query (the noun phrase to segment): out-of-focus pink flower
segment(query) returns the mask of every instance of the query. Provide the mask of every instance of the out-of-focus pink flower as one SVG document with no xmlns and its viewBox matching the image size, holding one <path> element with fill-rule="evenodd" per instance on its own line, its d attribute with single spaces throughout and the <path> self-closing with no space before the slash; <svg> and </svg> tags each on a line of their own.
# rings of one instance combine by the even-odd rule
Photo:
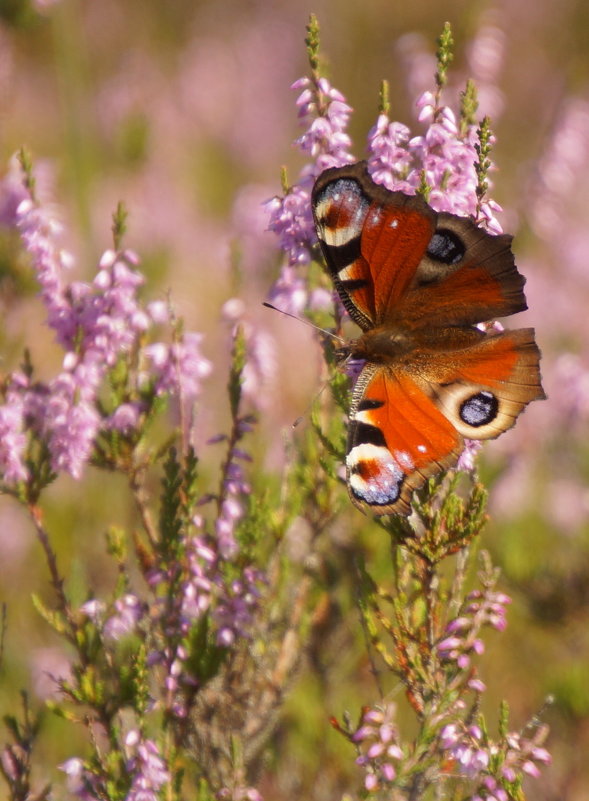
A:
<svg viewBox="0 0 589 801">
<path fill-rule="evenodd" d="M 132 730 L 127 735 L 125 743 L 130 754 L 126 767 L 132 779 L 131 787 L 126 797 L 126 801 L 157 801 L 161 797 L 160 791 L 171 779 L 170 774 L 156 744 L 153 740 L 143 738 L 137 730 Z"/>
<path fill-rule="evenodd" d="M 134 594 L 128 593 L 115 601 L 115 611 L 113 615 L 107 619 L 104 625 L 103 631 L 106 638 L 114 640 L 118 640 L 125 636 L 134 632 L 146 611 L 145 604 Z"/>
<path fill-rule="evenodd" d="M 170 394 L 179 396 L 188 403 L 194 401 L 200 394 L 202 380 L 210 375 L 212 371 L 212 363 L 202 355 L 200 348 L 203 336 L 197 333 L 185 333 L 179 341 L 171 344 L 157 343 L 144 347 L 144 353 L 150 364 L 150 375 L 156 376 L 156 393 L 161 394 Z"/>
<path fill-rule="evenodd" d="M 369 169 L 374 180 L 392 190 L 398 190 L 413 194 L 421 184 L 424 176 L 430 190 L 428 201 L 434 209 L 464 216 L 476 215 L 478 204 L 476 189 L 478 180 L 475 168 L 478 157 L 475 149 L 476 135 L 475 126 L 470 126 L 465 136 L 460 134 L 454 112 L 447 106 L 437 107 L 435 97 L 431 91 L 426 91 L 417 99 L 418 119 L 428 127 L 423 135 L 411 137 L 409 129 L 400 123 L 390 121 L 382 112 L 369 134 Z M 501 209 L 498 205 L 487 198 L 479 221 L 494 233 L 499 233 L 501 228 L 494 214 Z"/>
<path fill-rule="evenodd" d="M 471 654 L 481 654 L 484 649 L 484 644 L 479 635 L 481 628 L 487 624 L 499 631 L 503 631 L 507 625 L 505 607 L 512 601 L 506 594 L 494 591 L 490 586 L 483 591 L 475 590 L 468 595 L 460 616 L 451 620 L 446 626 L 445 635 L 437 644 L 437 652 L 442 660 L 454 661 L 460 670 L 465 670 L 469 668 Z"/>
<path fill-rule="evenodd" d="M 364 711 L 360 725 L 352 736 L 352 740 L 357 744 L 361 753 L 355 762 L 366 770 L 364 784 L 367 792 L 373 792 L 391 782 L 397 777 L 398 764 L 404 755 L 399 743 L 399 736 L 395 721 L 396 715 L 396 704 L 387 704 L 382 706 L 370 708 Z"/>
</svg>

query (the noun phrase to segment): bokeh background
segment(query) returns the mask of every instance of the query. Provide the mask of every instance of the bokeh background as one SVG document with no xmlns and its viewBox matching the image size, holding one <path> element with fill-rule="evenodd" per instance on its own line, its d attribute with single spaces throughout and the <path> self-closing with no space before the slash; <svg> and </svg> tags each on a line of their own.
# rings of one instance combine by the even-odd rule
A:
<svg viewBox="0 0 589 801">
<path fill-rule="evenodd" d="M 6 165 L 22 144 L 34 154 L 40 198 L 55 205 L 64 226 L 64 245 L 75 255 L 75 278 L 91 278 L 102 251 L 111 245 L 111 214 L 120 199 L 131 211 L 126 244 L 139 252 L 152 299 L 170 294 L 187 327 L 205 332 L 204 350 L 216 367 L 200 409 L 203 442 L 224 427 L 229 328 L 222 315 L 223 304 L 233 296 L 245 300 L 247 320 L 258 328 L 265 375 L 260 401 L 263 413 L 255 463 L 268 472 L 279 469 L 289 424 L 305 410 L 317 386 L 321 355 L 306 328 L 261 307 L 281 261 L 261 203 L 280 191 L 280 167 L 286 165 L 293 182 L 303 162 L 292 143 L 298 132 L 292 82 L 307 72 L 304 37 L 310 11 L 319 16 L 327 75 L 355 109 L 350 131 L 359 157 L 376 114 L 381 79 L 390 80 L 391 116 L 419 131 L 413 106 L 416 96 L 433 83 L 435 41 L 447 19 L 452 25 L 457 49 L 446 98 L 452 104 L 469 76 L 480 86 L 481 113 L 490 114 L 497 138 L 493 196 L 502 204 L 504 230 L 514 233 L 517 262 L 528 279 L 529 310 L 520 322 L 537 328 L 548 400 L 530 407 L 513 432 L 486 447 L 481 469 L 491 491 L 492 518 L 483 541 L 503 571 L 502 588 L 514 598 L 507 633 L 493 637 L 482 664 L 490 710 L 504 696 L 510 703 L 514 728 L 539 710 L 549 695 L 553 700 L 542 713 L 553 729 L 549 743 L 555 761 L 531 797 L 556 801 L 583 801 L 589 797 L 589 448 L 586 430 L 589 417 L 589 6 L 581 0 L 499 0 L 495 2 L 402 0 L 124 0 L 0 1 L 0 164 Z M 338 755 L 347 749 L 335 733 L 325 735 L 327 717 L 372 701 L 353 614 L 331 630 L 332 651 L 312 651 L 276 738 L 279 770 L 268 798 L 337 798 L 355 772 L 351 754 L 344 770 Z M 11 499 L 0 499 L 0 599 L 9 605 L 0 690 L 1 711 L 12 711 L 21 685 L 39 699 L 53 692 L 49 673 L 59 673 L 65 654 L 32 609 L 31 592 L 49 597 L 45 570 L 29 523 Z M 116 479 L 88 472 L 80 486 L 63 477 L 50 491 L 49 512 L 62 568 L 69 578 L 69 590 L 83 602 L 88 585 L 97 593 L 110 576 L 103 556 L 106 525 L 132 519 Z M 3 370 L 15 367 L 26 342 L 41 373 L 51 373 L 59 356 L 47 334 L 26 265 L 14 261 L 14 245 L 3 234 L 0 257 L 0 341 Z M 73 754 L 72 730 L 51 718 L 40 755 L 40 775 L 55 777 L 55 764 Z M 364 521 L 352 508 L 330 546 L 336 551 L 359 535 Z M 378 555 L 379 543 L 367 542 L 368 554 Z"/>
</svg>

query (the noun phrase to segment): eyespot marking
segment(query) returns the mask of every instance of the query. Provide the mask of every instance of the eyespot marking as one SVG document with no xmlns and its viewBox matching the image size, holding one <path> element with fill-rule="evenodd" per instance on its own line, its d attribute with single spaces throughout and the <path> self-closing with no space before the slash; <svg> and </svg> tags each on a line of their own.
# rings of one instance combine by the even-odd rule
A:
<svg viewBox="0 0 589 801">
<path fill-rule="evenodd" d="M 465 246 L 461 239 L 451 230 L 441 228 L 434 233 L 430 241 L 427 250 L 427 254 L 433 259 L 448 265 L 455 264 L 461 260 L 465 253 Z"/>
<path fill-rule="evenodd" d="M 459 416 L 464 423 L 475 428 L 488 424 L 497 417 L 499 406 L 499 402 L 496 396 L 488 391 L 484 390 L 468 398 L 460 405 Z"/>
</svg>

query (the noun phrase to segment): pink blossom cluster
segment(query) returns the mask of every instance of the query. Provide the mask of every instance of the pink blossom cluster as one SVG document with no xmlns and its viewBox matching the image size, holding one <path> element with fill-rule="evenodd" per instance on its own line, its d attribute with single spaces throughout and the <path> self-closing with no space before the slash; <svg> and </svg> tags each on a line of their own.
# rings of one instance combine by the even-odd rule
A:
<svg viewBox="0 0 589 801">
<path fill-rule="evenodd" d="M 325 169 L 349 163 L 353 160 L 348 151 L 351 145 L 351 140 L 346 132 L 351 110 L 343 94 L 336 89 L 324 78 L 319 78 L 316 83 L 306 76 L 294 82 L 291 88 L 303 90 L 296 101 L 299 121 L 307 130 L 295 142 L 303 152 L 315 159 L 315 167 L 304 175 L 318 174 Z"/>
<path fill-rule="evenodd" d="M 125 797 L 126 801 L 158 801 L 161 797 L 161 789 L 170 782 L 170 774 L 155 742 L 146 738 L 136 729 L 131 729 L 125 737 L 124 743 L 126 754 L 126 770 L 131 782 L 128 792 Z M 67 759 L 60 767 L 67 775 L 67 789 L 71 795 L 80 801 L 97 801 L 108 796 L 100 778 L 78 757 Z"/>
<path fill-rule="evenodd" d="M 244 567 L 240 579 L 226 579 L 227 564 L 217 541 L 200 536 L 188 537 L 185 543 L 186 562 L 187 566 L 181 577 L 179 594 L 177 599 L 178 611 L 178 631 L 184 635 L 210 608 L 218 644 L 226 646 L 233 644 L 237 637 L 246 637 L 251 624 L 259 596 L 258 585 L 263 582 L 263 575 L 253 568 Z M 164 578 L 161 573 L 156 576 L 160 581 Z"/>
<path fill-rule="evenodd" d="M 186 665 L 189 655 L 185 642 L 192 629 L 206 614 L 210 614 L 211 628 L 219 647 L 230 647 L 240 638 L 249 636 L 260 597 L 260 588 L 264 581 L 263 572 L 253 567 L 245 567 L 238 578 L 226 576 L 228 565 L 220 554 L 217 543 L 202 536 L 188 536 L 182 544 L 183 555 L 180 560 L 164 568 L 156 567 L 147 578 L 154 592 L 154 599 L 148 603 L 140 599 L 136 594 L 129 592 L 117 599 L 111 611 L 102 600 L 93 599 L 83 604 L 80 611 L 95 624 L 102 635 L 106 648 L 130 634 L 138 634 L 145 625 L 152 626 L 158 620 L 163 637 L 161 650 L 154 650 L 147 656 L 150 666 L 163 665 L 166 675 L 164 681 L 168 708 L 176 718 L 185 718 L 188 713 L 185 700 L 185 689 L 198 686 L 198 676 L 193 676 Z M 203 522 L 197 518 L 196 524 L 200 526 Z"/>
<path fill-rule="evenodd" d="M 479 222 L 494 233 L 500 233 L 502 229 L 495 215 L 501 206 L 491 200 L 486 200 L 478 207 L 476 190 L 478 181 L 475 165 L 478 160 L 475 144 L 477 140 L 476 127 L 470 124 L 465 135 L 461 135 L 455 113 L 449 106 L 437 106 L 435 95 L 428 90 L 417 99 L 418 120 L 427 125 L 424 135 L 412 137 L 409 128 L 398 122 L 390 122 L 387 114 L 381 113 L 375 125 L 369 133 L 369 170 L 374 180 L 390 189 L 413 194 L 422 183 L 424 178 L 430 189 L 428 201 L 434 209 L 464 216 L 479 216 Z"/>
<path fill-rule="evenodd" d="M 129 753 L 126 766 L 128 774 L 131 778 L 131 786 L 125 801 L 157 801 L 162 797 L 159 791 L 170 782 L 170 774 L 156 744 L 153 740 L 144 738 L 137 729 L 133 729 L 126 735 L 125 744 Z"/>
<path fill-rule="evenodd" d="M 237 442 L 243 435 L 252 429 L 253 417 L 247 416 L 236 421 L 236 440 L 230 448 L 225 465 L 219 510 L 215 523 L 215 530 L 219 551 L 223 558 L 229 559 L 235 556 L 238 550 L 238 545 L 235 538 L 235 529 L 238 522 L 244 515 L 243 498 L 251 493 L 251 488 L 245 474 L 243 463 L 251 460 L 249 454 L 238 446 Z M 226 439 L 222 437 L 217 439 Z"/>
<path fill-rule="evenodd" d="M 14 179 L 9 175 L 0 187 L 0 205 L 13 210 L 12 221 L 8 212 L 5 222 L 18 228 L 41 288 L 40 296 L 46 311 L 47 323 L 55 332 L 57 341 L 64 350 L 62 370 L 47 383 L 35 383 L 23 372 L 14 372 L 5 379 L 3 402 L 0 406 L 0 474 L 7 485 L 28 479 L 27 450 L 30 435 L 40 438 L 48 448 L 53 473 L 65 472 L 78 479 L 91 456 L 95 440 L 101 430 L 129 431 L 137 426 L 145 409 L 139 401 L 126 401 L 109 414 L 103 412 L 98 401 L 107 372 L 121 359 L 135 354 L 138 362 L 147 365 L 142 377 L 143 389 L 152 386 L 156 394 L 177 394 L 191 402 L 199 394 L 202 379 L 210 373 L 211 365 L 201 354 L 201 335 L 188 333 L 172 345 L 161 343 L 142 345 L 143 339 L 162 318 L 162 304 L 142 305 L 137 294 L 145 278 L 137 271 L 138 257 L 131 251 L 106 251 L 100 260 L 93 282 L 67 281 L 65 276 L 72 260 L 56 245 L 59 227 L 47 210 L 27 196 L 14 208 Z"/>
<path fill-rule="evenodd" d="M 360 755 L 355 762 L 366 770 L 364 782 L 365 790 L 372 792 L 393 781 L 397 775 L 397 765 L 404 755 L 399 742 L 398 730 L 395 723 L 396 709 L 395 704 L 387 704 L 382 706 L 366 709 L 363 714 L 361 724 L 352 736 L 352 740 L 357 744 L 361 751 Z"/>
<path fill-rule="evenodd" d="M 79 801 L 99 801 L 100 797 L 104 797 L 99 778 L 88 767 L 83 760 L 77 757 L 73 757 L 68 759 L 58 767 L 66 774 L 66 786 L 68 791 L 71 796 Z"/>
<path fill-rule="evenodd" d="M 439 737 L 440 747 L 450 759 L 456 772 L 460 775 L 468 778 L 476 784 L 475 794 L 471 796 L 472 801 L 509 801 L 513 796 L 507 791 L 508 785 L 518 784 L 523 773 L 536 778 L 540 775 L 540 766 L 548 764 L 551 759 L 549 753 L 541 744 L 546 734 L 546 728 L 540 727 L 530 739 L 516 733 L 508 733 L 501 743 L 491 742 L 478 724 L 448 723 L 441 731 Z"/>
<path fill-rule="evenodd" d="M 271 302 L 293 313 L 300 313 L 307 303 L 308 291 L 304 281 L 293 267 L 306 264 L 311 260 L 311 249 L 317 240 L 310 208 L 310 194 L 315 178 L 325 169 L 353 162 L 354 158 L 348 153 L 351 142 L 346 132 L 351 109 L 347 104 L 343 95 L 323 78 L 313 81 L 305 76 L 294 83 L 291 88 L 303 90 L 297 100 L 299 120 L 307 129 L 295 142 L 312 160 L 302 171 L 298 181 L 281 197 L 276 197 L 267 202 L 266 207 L 269 217 L 268 229 L 278 236 L 280 249 L 287 255 L 287 265 L 270 293 Z"/>
<path fill-rule="evenodd" d="M 484 644 L 479 635 L 481 629 L 485 624 L 503 632 L 507 624 L 505 607 L 512 602 L 508 595 L 489 589 L 472 591 L 467 597 L 465 605 L 460 615 L 449 622 L 446 628 L 444 637 L 437 645 L 437 652 L 442 660 L 456 662 L 459 669 L 466 670 L 470 665 L 472 654 L 481 654 L 484 650 Z"/>
<path fill-rule="evenodd" d="M 231 647 L 238 638 L 249 637 L 260 596 L 259 588 L 264 581 L 262 572 L 252 567 L 245 567 L 238 578 L 227 578 L 227 572 L 232 570 L 220 552 L 219 543 L 213 539 L 202 536 L 188 536 L 183 543 L 184 556 L 181 564 L 176 563 L 153 571 L 149 579 L 158 599 L 150 615 L 152 620 L 160 620 L 167 643 L 161 652 L 150 654 L 151 664 L 164 664 L 166 671 L 165 685 L 168 696 L 168 708 L 177 718 L 186 718 L 187 712 L 184 689 L 198 685 L 198 676 L 192 675 L 186 664 L 189 655 L 185 642 L 186 637 L 205 614 L 209 614 L 212 632 L 219 647 Z M 195 521 L 198 528 L 203 523 L 198 517 Z M 177 588 L 170 594 L 171 587 Z"/>
</svg>

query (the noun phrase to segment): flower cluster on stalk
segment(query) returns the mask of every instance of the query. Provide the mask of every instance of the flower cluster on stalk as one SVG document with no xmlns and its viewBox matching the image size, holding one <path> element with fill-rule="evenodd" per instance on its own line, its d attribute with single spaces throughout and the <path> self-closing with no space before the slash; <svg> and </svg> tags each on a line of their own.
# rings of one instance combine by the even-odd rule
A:
<svg viewBox="0 0 589 801">
<path fill-rule="evenodd" d="M 301 91 L 296 102 L 299 120 L 305 130 L 295 143 L 310 159 L 295 184 L 287 188 L 283 197 L 275 197 L 267 202 L 268 229 L 277 235 L 280 248 L 286 257 L 286 263 L 269 294 L 270 300 L 281 308 L 294 314 L 300 313 L 319 296 L 310 294 L 304 279 L 296 268 L 309 263 L 312 257 L 312 249 L 317 240 L 310 208 L 310 195 L 315 178 L 325 169 L 344 165 L 355 161 L 349 151 L 351 141 L 346 131 L 351 111 L 343 94 L 314 70 L 312 78 L 304 77 L 294 82 L 292 88 Z"/>
<path fill-rule="evenodd" d="M 361 751 L 355 762 L 365 770 L 364 786 L 367 791 L 374 792 L 394 781 L 397 775 L 399 761 L 403 759 L 404 754 L 399 741 L 399 735 L 395 721 L 396 711 L 396 704 L 385 705 L 366 709 L 363 714 L 361 724 L 351 737 L 353 741 Z"/>
<path fill-rule="evenodd" d="M 460 671 L 468 669 L 473 654 L 481 655 L 484 651 L 484 644 L 479 635 L 483 626 L 490 626 L 500 632 L 504 630 L 507 624 L 505 607 L 512 601 L 506 594 L 488 588 L 484 590 L 473 590 L 467 597 L 461 614 L 447 624 L 444 637 L 437 645 L 436 650 L 442 660 L 455 662 Z"/>
<path fill-rule="evenodd" d="M 202 335 L 188 332 L 175 343 L 155 342 L 144 344 L 154 333 L 156 324 L 172 321 L 162 303 L 143 305 L 138 293 L 145 280 L 137 268 L 139 260 L 135 252 L 106 250 L 100 260 L 92 282 L 68 281 L 66 276 L 73 259 L 58 246 L 60 227 L 49 211 L 35 200 L 23 182 L 21 190 L 25 197 L 16 204 L 10 200 L 15 192 L 13 175 L 9 173 L 0 189 L 6 196 L 1 203 L 7 211 L 3 223 L 18 230 L 36 275 L 47 321 L 64 353 L 61 371 L 47 382 L 34 382 L 29 372 L 18 370 L 4 378 L 3 402 L 0 406 L 0 432 L 3 436 L 0 451 L 0 472 L 3 482 L 9 486 L 31 477 L 28 449 L 31 439 L 41 440 L 48 450 L 51 471 L 55 474 L 66 473 L 78 479 L 91 458 L 99 432 L 115 429 L 126 433 L 138 427 L 141 415 L 148 411 L 146 399 L 149 395 L 177 395 L 191 402 L 200 394 L 201 381 L 211 373 L 211 364 L 201 353 Z M 132 358 L 143 367 L 133 399 L 126 398 L 115 408 L 106 412 L 101 403 L 101 395 L 108 372 L 121 360 Z"/>
<path fill-rule="evenodd" d="M 550 754 L 542 745 L 547 733 L 546 726 L 539 726 L 529 738 L 519 733 L 509 732 L 498 742 L 490 740 L 481 727 L 473 723 L 469 725 L 461 722 L 447 724 L 441 731 L 439 737 L 439 745 L 443 753 L 443 760 L 451 765 L 454 772 L 467 778 L 475 789 L 470 797 L 471 801 L 510 801 L 514 797 L 510 790 L 517 790 L 524 774 L 538 779 L 540 773 L 540 767 L 551 762 Z"/>
</svg>

